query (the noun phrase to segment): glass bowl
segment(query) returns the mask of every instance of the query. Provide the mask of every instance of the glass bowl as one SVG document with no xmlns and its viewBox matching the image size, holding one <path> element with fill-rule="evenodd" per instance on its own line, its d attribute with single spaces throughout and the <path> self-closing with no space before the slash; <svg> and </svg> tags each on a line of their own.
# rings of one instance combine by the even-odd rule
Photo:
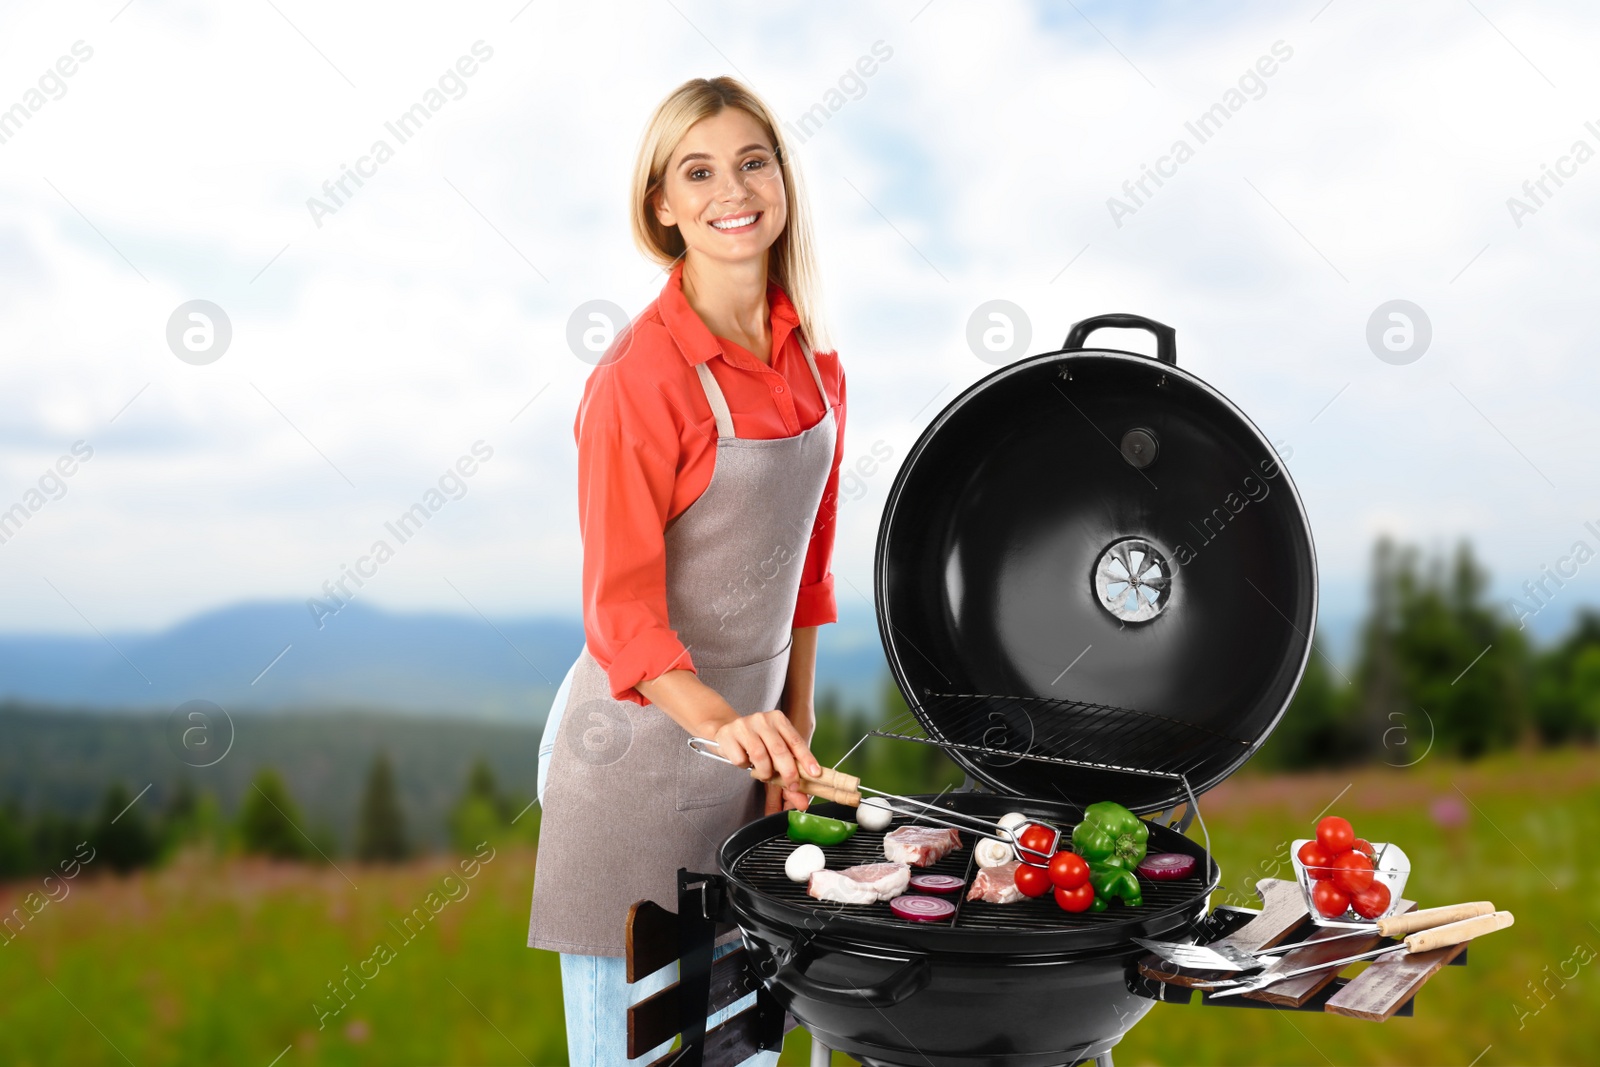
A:
<svg viewBox="0 0 1600 1067">
<path fill-rule="evenodd" d="M 1308 911 L 1313 922 L 1320 926 L 1368 926 L 1380 919 L 1396 914 L 1400 906 L 1401 896 L 1410 872 L 1409 858 L 1397 845 L 1374 841 L 1374 878 L 1388 886 L 1390 894 L 1389 907 L 1381 914 L 1369 918 L 1361 916 L 1351 908 L 1341 915 L 1330 917 L 1322 915 L 1315 906 L 1312 895 L 1315 881 L 1299 858 L 1300 848 L 1312 839 L 1296 839 L 1291 846 L 1291 856 L 1297 880 L 1305 899 Z"/>
</svg>

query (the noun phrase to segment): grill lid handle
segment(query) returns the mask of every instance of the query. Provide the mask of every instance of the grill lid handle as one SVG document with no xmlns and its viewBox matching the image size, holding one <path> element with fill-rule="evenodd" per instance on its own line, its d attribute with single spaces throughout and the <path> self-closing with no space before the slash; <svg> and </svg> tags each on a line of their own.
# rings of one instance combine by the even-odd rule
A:
<svg viewBox="0 0 1600 1067">
<path fill-rule="evenodd" d="M 1064 350 L 1082 349 L 1089 334 L 1099 328 L 1122 328 L 1143 329 L 1153 334 L 1157 342 L 1157 358 L 1162 362 L 1176 367 L 1175 329 L 1146 317 L 1129 313 L 1110 313 L 1087 318 L 1072 325 L 1063 346 Z"/>
<path fill-rule="evenodd" d="M 805 968 L 813 961 L 809 945 L 799 952 L 777 971 L 773 979 L 800 996 L 846 1006 L 863 1006 L 881 1009 L 896 1005 L 924 989 L 932 979 L 931 969 L 926 959 L 919 957 L 908 961 L 885 978 L 867 985 L 846 984 L 836 985 L 821 982 L 806 975 Z"/>
</svg>

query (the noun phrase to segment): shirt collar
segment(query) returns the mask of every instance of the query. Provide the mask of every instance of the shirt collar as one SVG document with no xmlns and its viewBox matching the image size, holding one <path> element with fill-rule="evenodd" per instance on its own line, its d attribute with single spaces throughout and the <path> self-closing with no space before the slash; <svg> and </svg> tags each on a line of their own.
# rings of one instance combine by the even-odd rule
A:
<svg viewBox="0 0 1600 1067">
<path fill-rule="evenodd" d="M 675 264 L 661 292 L 658 304 L 664 323 L 687 362 L 692 366 L 702 363 L 716 355 L 726 355 L 721 341 L 712 333 L 687 301 L 682 289 L 682 274 L 685 262 L 681 257 Z M 774 354 L 782 347 L 787 337 L 799 324 L 797 312 L 789 298 L 780 286 L 769 280 L 767 293 Z"/>
</svg>

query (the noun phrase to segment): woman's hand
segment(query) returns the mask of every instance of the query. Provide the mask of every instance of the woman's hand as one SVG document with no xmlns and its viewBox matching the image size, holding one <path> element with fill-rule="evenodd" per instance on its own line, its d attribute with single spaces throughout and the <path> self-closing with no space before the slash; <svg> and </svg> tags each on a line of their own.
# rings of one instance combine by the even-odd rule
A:
<svg viewBox="0 0 1600 1067">
<path fill-rule="evenodd" d="M 789 810 L 806 810 L 812 798 L 809 794 L 799 793 L 785 790 L 780 783 L 773 782 L 766 785 L 764 815 L 770 815 Z"/>
<path fill-rule="evenodd" d="M 800 770 L 813 777 L 821 774 L 820 765 L 804 739 L 784 712 L 773 710 L 733 718 L 718 727 L 710 739 L 716 742 L 720 754 L 737 766 L 753 768 L 755 776 L 764 781 L 776 778 L 780 780 L 785 792 L 800 796 Z"/>
<path fill-rule="evenodd" d="M 782 701 L 784 713 L 799 735 L 808 743 L 814 732 L 815 716 L 810 701 L 793 698 L 786 692 Z M 809 794 L 799 793 L 783 789 L 781 784 L 774 783 L 767 786 L 765 814 L 769 815 L 788 810 L 806 810 L 812 798 Z"/>
</svg>

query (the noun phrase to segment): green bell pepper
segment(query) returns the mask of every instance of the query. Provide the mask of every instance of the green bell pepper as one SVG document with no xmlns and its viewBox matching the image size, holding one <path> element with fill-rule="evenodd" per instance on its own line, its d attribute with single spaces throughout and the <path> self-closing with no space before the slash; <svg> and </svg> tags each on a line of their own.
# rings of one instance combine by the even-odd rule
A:
<svg viewBox="0 0 1600 1067">
<path fill-rule="evenodd" d="M 792 809 L 787 814 L 788 820 L 787 835 L 792 841 L 813 843 L 821 846 L 837 845 L 851 837 L 857 829 L 857 823 L 839 820 Z"/>
<path fill-rule="evenodd" d="M 1149 832 L 1147 824 L 1135 814 L 1115 802 L 1107 801 L 1092 804 L 1085 808 L 1084 819 L 1072 831 L 1072 843 L 1075 850 L 1092 865 L 1099 862 L 1132 872 L 1145 857 Z"/>
<path fill-rule="evenodd" d="M 1142 906 L 1142 890 L 1136 874 L 1132 871 L 1113 865 L 1101 863 L 1090 863 L 1090 882 L 1094 889 L 1096 902 L 1120 899 L 1127 906 Z"/>
</svg>

